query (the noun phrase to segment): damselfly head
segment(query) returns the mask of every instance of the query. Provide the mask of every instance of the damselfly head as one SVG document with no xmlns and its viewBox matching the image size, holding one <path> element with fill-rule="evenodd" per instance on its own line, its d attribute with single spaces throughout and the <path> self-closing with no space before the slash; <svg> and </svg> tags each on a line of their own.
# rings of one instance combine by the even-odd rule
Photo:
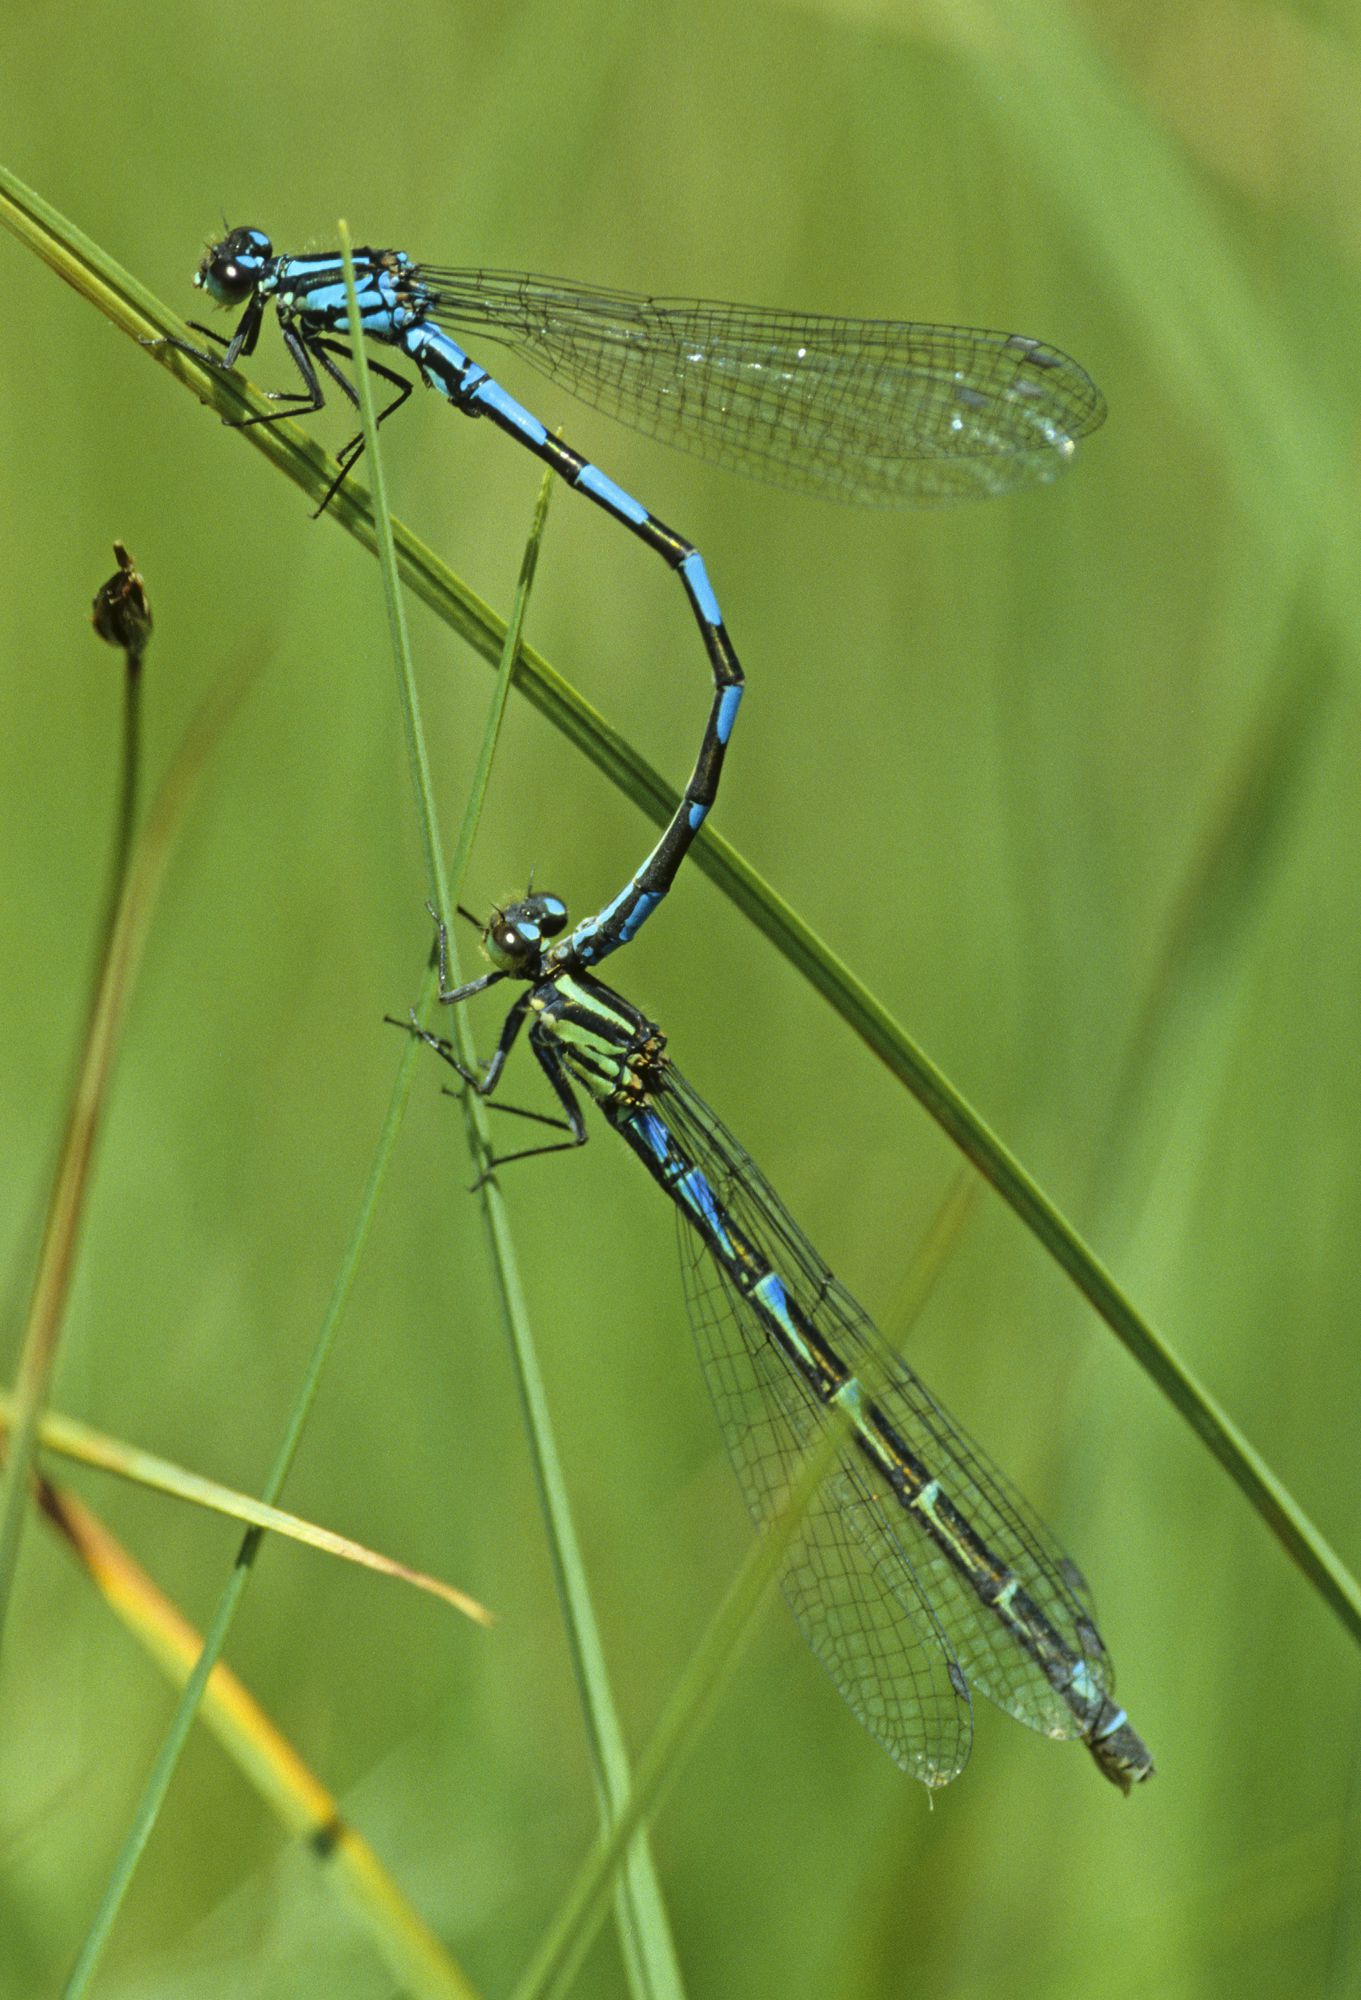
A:
<svg viewBox="0 0 1361 2000">
<path fill-rule="evenodd" d="M 567 907 L 561 899 L 547 893 L 527 896 L 492 914 L 484 934 L 484 945 L 488 955 L 498 970 L 514 975 L 534 977 L 545 941 L 558 935 L 567 923 Z"/>
<path fill-rule="evenodd" d="M 209 245 L 194 277 L 194 284 L 208 293 L 215 303 L 226 306 L 239 305 L 251 294 L 273 254 L 270 239 L 261 231 L 251 228 L 236 228 L 217 243 Z"/>
</svg>

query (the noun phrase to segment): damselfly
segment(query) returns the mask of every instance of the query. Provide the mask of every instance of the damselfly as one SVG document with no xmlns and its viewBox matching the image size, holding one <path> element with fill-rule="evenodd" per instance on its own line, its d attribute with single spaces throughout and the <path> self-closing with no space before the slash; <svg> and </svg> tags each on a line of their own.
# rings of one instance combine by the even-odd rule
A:
<svg viewBox="0 0 1361 2000">
<path fill-rule="evenodd" d="M 665 894 L 714 797 L 743 684 L 742 671 L 698 550 L 548 429 L 457 344 L 450 328 L 508 347 L 585 401 L 647 433 L 749 474 L 806 492 L 869 505 L 927 503 L 994 494 L 1053 479 L 1105 416 L 1104 400 L 1081 366 L 1056 349 L 1027 336 L 947 326 L 853 319 L 592 288 L 566 279 L 415 263 L 402 251 L 362 248 L 353 253 L 361 332 L 399 351 L 464 415 L 487 417 L 620 522 L 678 572 L 705 646 L 715 687 L 704 748 L 680 807 L 627 899 L 599 917 L 593 954 L 597 960 L 631 937 Z M 351 359 L 353 332 L 339 255 L 276 256 L 267 235 L 239 227 L 208 248 L 194 280 L 219 306 L 243 309 L 234 333 L 214 355 L 177 340 L 165 342 L 225 371 L 252 355 L 270 302 L 304 387 L 271 395 L 288 408 L 242 421 L 269 422 L 323 408 L 322 373 L 354 404 L 357 395 L 336 359 Z M 379 421 L 404 404 L 414 384 L 388 368 L 370 364 L 396 392 Z M 363 451 L 357 436 L 340 453 L 341 470 L 322 508 Z"/>
<path fill-rule="evenodd" d="M 773 1520 L 829 1422 L 842 1427 L 834 1458 L 799 1524 L 782 1568 L 783 1589 L 810 1645 L 857 1717 L 905 1771 L 931 1787 L 947 1784 L 965 1765 L 972 1737 L 971 1684 L 1023 1723 L 1052 1737 L 1082 1739 L 1104 1775 L 1126 1791 L 1154 1771 L 1149 1750 L 1112 1698 L 1113 1675 L 1084 1580 L 1032 1509 L 881 1337 L 804 1237 L 769 1184 L 665 1054 L 665 1035 L 633 1006 L 589 974 L 560 937 L 567 907 L 553 895 L 532 894 L 493 915 L 483 937 L 494 970 L 451 990 L 440 931 L 440 999 L 454 1005 L 506 978 L 525 981 L 480 1078 L 463 1069 L 446 1039 L 423 1036 L 480 1095 L 489 1097 L 527 1020 L 532 1049 L 561 1107 L 567 1138 L 505 1155 L 494 1164 L 586 1143 L 587 1129 L 575 1087 L 584 1088 L 688 1224 L 693 1255 L 682 1255 L 694 1329 L 722 1430 L 750 1509 L 760 1526 Z"/>
</svg>

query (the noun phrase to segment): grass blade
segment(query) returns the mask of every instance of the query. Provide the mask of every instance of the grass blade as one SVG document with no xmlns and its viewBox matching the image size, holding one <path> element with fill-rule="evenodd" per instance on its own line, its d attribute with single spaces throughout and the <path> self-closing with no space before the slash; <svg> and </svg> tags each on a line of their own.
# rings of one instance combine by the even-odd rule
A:
<svg viewBox="0 0 1361 2000">
<path fill-rule="evenodd" d="M 17 1561 L 39 1419 L 55 1362 L 77 1252 L 94 1157 L 126 1011 L 173 844 L 204 765 L 244 693 L 250 677 L 249 670 L 208 698 L 189 728 L 158 791 L 140 837 L 131 849 L 107 931 L 107 948 L 98 969 L 51 1192 L 21 1344 L 0 1507 L 0 1635 L 3 1631 Z"/>
<path fill-rule="evenodd" d="M 290 1833 L 304 1841 L 363 1920 L 403 1989 L 421 2000 L 476 2000 L 475 1990 L 405 1898 L 373 1850 L 236 1675 L 219 1662 L 208 1676 L 201 1710 L 205 1724 Z M 83 1566 L 116 1616 L 155 1660 L 173 1684 L 183 1687 L 204 1651 L 204 1640 L 83 1502 L 42 1479 L 38 1504 Z"/>
<path fill-rule="evenodd" d="M 489 1117 L 483 1100 L 466 1089 L 462 1095 L 470 1148 L 477 1165 L 490 1261 L 515 1372 L 547 1540 L 580 1698 L 602 1816 L 607 1828 L 629 1794 L 629 1766 L 554 1431 L 507 1211 L 494 1171 Z M 381 469 L 375 461 L 374 484 L 379 553 L 411 766 L 434 900 L 445 924 L 450 976 L 458 983 L 457 938 L 450 922 L 474 841 L 504 711 L 520 650 L 523 625 L 554 479 L 548 472 L 543 480 L 498 664 L 497 682 L 448 880 L 442 870 L 443 844 L 438 827 Z M 623 1954 L 632 1992 L 641 2000 L 678 2000 L 684 1988 L 645 1828 L 638 1826 L 629 1844 L 617 1904 Z M 370 381 L 361 348 L 356 346 L 356 375 L 369 452 L 377 440 Z M 451 1035 L 465 1068 L 474 1069 L 477 1060 L 467 1015 L 456 1009 Z M 350 312 L 358 316 L 349 233 L 342 221 L 340 235 Z M 417 1018 L 427 1019 L 434 982 L 428 976 Z"/>
<path fill-rule="evenodd" d="M 494 1624 L 493 1615 L 473 1597 L 442 1580 L 426 1574 L 325 1527 L 269 1505 L 77 1421 L 47 1409 L 39 1423 L 38 1440 L 43 1448 L 248 1526 L 263 1529 L 310 1548 L 407 1583 L 434 1596 L 483 1626 Z M 14 1398 L 0 1395 L 0 1431 L 9 1428 Z"/>
</svg>

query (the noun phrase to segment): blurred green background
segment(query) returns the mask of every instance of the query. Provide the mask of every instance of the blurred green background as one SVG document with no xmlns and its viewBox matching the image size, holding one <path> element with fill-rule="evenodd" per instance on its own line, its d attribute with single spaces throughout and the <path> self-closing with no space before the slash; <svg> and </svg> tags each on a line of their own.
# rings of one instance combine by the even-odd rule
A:
<svg viewBox="0 0 1361 2000">
<path fill-rule="evenodd" d="M 1244 1427 L 1345 1558 L 1358 1557 L 1358 754 L 1361 66 L 1354 9 L 1230 0 L 607 4 L 181 7 L 10 9 L 3 36 L 7 163 L 176 308 L 223 213 L 299 250 L 355 240 L 647 289 L 1021 328 L 1079 355 L 1108 395 L 1112 417 L 1057 489 L 940 515 L 861 516 L 754 488 L 627 434 L 507 363 L 508 385 L 703 549 L 751 683 L 717 824 L 878 993 L 1011 1145 Z M 350 1228 L 400 1050 L 380 1019 L 415 996 L 429 935 L 376 566 L 91 307 L 5 238 L 0 412 L 3 1271 L 17 1324 L 66 1101 L 107 860 L 118 731 L 117 669 L 83 622 L 121 536 L 154 594 L 146 750 L 154 779 L 204 695 L 252 656 L 265 666 L 204 777 L 159 906 L 114 1085 L 55 1391 L 58 1407 L 250 1491 L 266 1472 Z M 1339 1626 L 1177 1417 L 998 1202 L 982 1199 L 908 1350 L 1084 1563 L 1157 1780 L 1123 1803 L 1078 1748 L 1046 1745 L 981 1704 L 972 1766 L 933 1809 L 857 1729 L 775 1600 L 654 1830 L 688 1991 L 708 1996 L 1338 1995 L 1361 1990 L 1356 1894 L 1357 1658 Z M 278 1544 L 265 1549 L 228 1656 L 486 1994 L 512 1985 L 596 1830 L 589 1766 L 457 1113 L 423 1071 L 349 1314 L 286 1503 L 478 1592 L 501 1620 L 488 1635 L 414 1593 Z M 640 1747 L 751 1538 L 692 1353 L 667 1206 L 603 1129 L 583 1155 L 528 1165 L 507 1183 L 532 1312 L 626 1729 Z M 958 1169 L 946 1141 L 780 958 L 692 871 L 616 973 L 892 1339 L 917 1243 Z M 52 1538 L 31 1528 L 0 1681 L 0 1993 L 49 1994 L 69 1967 L 167 1721 L 169 1692 Z M 316 1868 L 200 1730 L 139 1872 L 96 1990 L 109 1996 L 388 1995 L 393 1979 Z M 597 510 L 556 496 L 527 628 L 534 643 L 679 783 L 708 697 L 701 654 L 674 583 Z M 592 908 L 650 840 L 640 816 L 516 699 L 466 894 L 479 908 L 535 879 Z M 525 454 L 420 395 L 388 435 L 393 505 L 474 587 L 508 607 L 539 476 Z M 73 1481 L 193 1619 L 209 1617 L 237 1540 L 229 1527 L 81 1473 Z M 412 625 L 448 827 L 455 827 L 491 684 L 485 667 L 417 606 Z M 625 1990 L 608 1923 L 576 1990 Z M 252 374 L 289 385 L 272 328 Z"/>
</svg>

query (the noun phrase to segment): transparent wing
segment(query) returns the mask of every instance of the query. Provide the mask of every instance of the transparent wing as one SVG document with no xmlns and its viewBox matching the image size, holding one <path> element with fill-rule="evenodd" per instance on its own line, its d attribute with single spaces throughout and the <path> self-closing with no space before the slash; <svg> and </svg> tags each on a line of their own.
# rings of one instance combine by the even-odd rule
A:
<svg viewBox="0 0 1361 2000">
<path fill-rule="evenodd" d="M 433 292 L 432 316 L 450 328 L 510 347 L 584 401 L 657 438 L 766 481 L 858 504 L 889 506 L 987 496 L 1053 479 L 1105 416 L 1105 401 L 1082 367 L 1059 350 L 1025 336 L 978 329 L 786 313 L 766 308 L 593 289 L 569 280 L 519 273 L 420 266 L 419 277 Z"/>
<path fill-rule="evenodd" d="M 1083 1579 L 1048 1527 L 905 1363 L 890 1352 L 875 1328 L 808 1243 L 758 1169 L 673 1067 L 654 1095 L 658 1111 L 708 1179 L 734 1223 L 778 1275 L 818 1334 L 862 1384 L 896 1431 L 999 1562 L 1012 1572 L 1097 1689 L 1110 1694 L 1114 1678 Z M 824 1489 L 822 1519 L 836 1512 L 846 1525 L 839 1542 L 821 1528 L 828 1561 L 851 1548 L 852 1588 L 862 1600 L 876 1590 L 890 1597 L 890 1609 L 867 1614 L 879 1641 L 875 1678 L 896 1684 L 901 1702 L 914 1700 L 923 1655 L 934 1645 L 947 1664 L 955 1660 L 970 1683 L 1018 1720 L 1052 1737 L 1078 1737 L 1081 1727 L 1061 1694 L 940 1548 L 849 1448 L 840 1458 L 840 1483 Z M 697 1338 L 725 1437 L 753 1512 L 763 1520 L 797 1471 L 797 1460 L 827 1420 L 824 1410 L 772 1343 L 762 1319 L 692 1233 L 687 1280 Z M 896 1667 L 890 1642 L 904 1631 L 895 1607 L 909 1608 L 912 1637 Z M 813 1642 L 857 1711 L 874 1728 L 835 1660 Z M 940 1726 L 934 1715 L 918 1726 L 918 1745 Z M 794 1606 L 811 1639 L 810 1612 Z M 927 1695 L 940 1708 L 938 1674 Z"/>
<path fill-rule="evenodd" d="M 780 1572 L 781 1589 L 812 1650 L 858 1719 L 908 1774 L 929 1785 L 943 1785 L 959 1774 L 969 1756 L 973 1724 L 967 1684 L 888 1509 L 850 1453 L 842 1453 L 811 1499 L 787 1552 Z M 804 1458 L 820 1437 L 826 1416 L 798 1378 L 773 1351 L 760 1320 L 680 1216 L 681 1258 L 694 1331 L 722 1431 L 745 1498 L 758 1525 L 766 1526 L 781 1512 Z"/>
</svg>

